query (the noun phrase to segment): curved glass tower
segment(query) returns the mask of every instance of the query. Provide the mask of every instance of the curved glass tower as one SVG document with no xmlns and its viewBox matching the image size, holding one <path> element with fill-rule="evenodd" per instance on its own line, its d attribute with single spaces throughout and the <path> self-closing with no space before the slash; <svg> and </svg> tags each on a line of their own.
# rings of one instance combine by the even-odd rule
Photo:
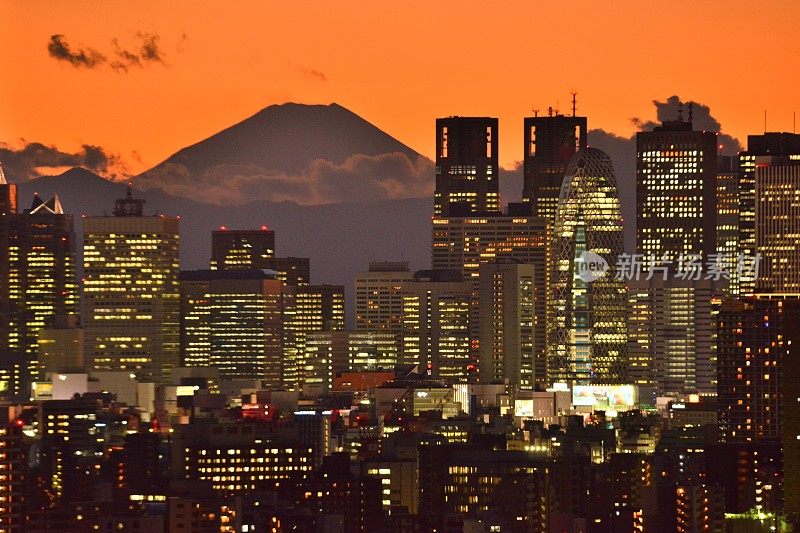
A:
<svg viewBox="0 0 800 533">
<path fill-rule="evenodd" d="M 547 338 L 549 373 L 550 380 L 583 383 L 623 383 L 626 377 L 626 289 L 621 277 L 617 276 L 617 258 L 623 251 L 623 231 L 619 197 L 611 160 L 607 154 L 598 149 L 586 148 L 580 150 L 572 157 L 563 180 L 551 242 L 551 252 L 548 294 Z"/>
</svg>

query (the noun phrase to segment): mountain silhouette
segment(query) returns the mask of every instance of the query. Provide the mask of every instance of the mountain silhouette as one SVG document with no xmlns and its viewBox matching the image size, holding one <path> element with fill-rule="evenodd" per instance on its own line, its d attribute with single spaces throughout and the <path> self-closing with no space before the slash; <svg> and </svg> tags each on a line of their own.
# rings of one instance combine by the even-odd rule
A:
<svg viewBox="0 0 800 533">
<path fill-rule="evenodd" d="M 176 153 L 131 181 L 141 190 L 157 188 L 174 195 L 219 204 L 243 204 L 253 200 L 292 201 L 303 204 L 312 204 L 419 197 L 429 196 L 432 192 L 433 168 L 431 161 L 339 104 L 315 105 L 288 103 L 268 107 L 248 118 Z"/>
</svg>

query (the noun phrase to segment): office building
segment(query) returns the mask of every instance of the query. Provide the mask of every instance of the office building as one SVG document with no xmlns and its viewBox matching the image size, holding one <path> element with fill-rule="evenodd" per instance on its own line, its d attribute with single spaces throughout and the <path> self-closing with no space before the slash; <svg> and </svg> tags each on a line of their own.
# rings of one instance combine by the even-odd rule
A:
<svg viewBox="0 0 800 533">
<path fill-rule="evenodd" d="M 83 319 L 87 362 L 93 370 L 128 370 L 147 380 L 168 383 L 170 369 L 179 363 L 179 218 L 163 216 L 143 216 L 144 200 L 133 198 L 130 186 L 125 198 L 116 201 L 113 216 L 89 217 L 84 218 L 84 259 Z"/>
<path fill-rule="evenodd" d="M 477 363 L 471 347 L 472 283 L 464 281 L 460 272 L 444 270 L 423 270 L 415 273 L 411 282 L 402 285 L 402 312 L 401 363 L 418 366 L 421 370 L 426 368 L 429 375 L 455 382 L 464 382 L 477 376 Z"/>
<path fill-rule="evenodd" d="M 718 156 L 718 169 L 716 183 L 716 251 L 720 265 L 726 274 L 728 285 L 727 293 L 731 295 L 738 295 L 740 291 L 740 285 L 739 278 L 744 265 L 740 263 L 740 196 L 739 192 L 740 178 L 740 173 L 738 169 L 738 157 L 723 156 Z"/>
<path fill-rule="evenodd" d="M 778 158 L 778 162 L 785 161 L 785 158 L 796 159 L 800 156 L 800 134 L 781 132 L 768 132 L 763 134 L 748 136 L 747 150 L 739 153 L 740 241 L 740 253 L 747 257 L 753 257 L 757 253 L 756 246 L 756 170 L 758 166 L 769 165 L 771 162 L 770 157 Z M 740 290 L 742 294 L 749 294 L 754 292 L 756 288 L 756 281 L 753 273 L 743 273 Z M 761 159 L 757 164 L 756 157 Z"/>
<path fill-rule="evenodd" d="M 588 148 L 578 152 L 573 156 L 563 182 L 551 245 L 550 282 L 548 287 L 547 320 L 548 373 L 551 381 L 614 383 L 625 382 L 627 365 L 626 350 L 626 289 L 617 272 L 618 255 L 623 251 L 622 221 L 618 191 L 610 158 L 600 150 Z"/>
<path fill-rule="evenodd" d="M 269 387 L 278 388 L 282 386 L 284 360 L 283 319 L 284 285 L 270 270 L 233 270 L 225 271 L 200 270 L 180 272 L 182 314 L 181 323 L 181 352 L 184 366 L 214 366 L 223 378 L 261 380 Z"/>
<path fill-rule="evenodd" d="M 800 293 L 800 208 L 800 154 L 794 160 L 786 158 L 779 162 L 775 157 L 756 157 L 757 168 L 755 174 L 756 197 L 755 216 L 756 240 L 756 252 L 760 258 L 758 276 L 755 282 L 758 290 L 781 293 Z M 769 160 L 762 165 L 762 159 Z"/>
<path fill-rule="evenodd" d="M 642 270 L 647 272 L 661 263 L 670 270 L 679 270 L 682 257 L 686 261 L 689 256 L 701 256 L 704 261 L 714 253 L 717 244 L 716 219 L 717 133 L 693 130 L 691 116 L 689 121 L 678 120 L 665 122 L 651 131 L 637 133 L 637 191 L 637 245 L 636 252 L 643 255 Z"/>
<path fill-rule="evenodd" d="M 313 372 L 313 361 L 307 360 L 306 343 L 308 335 L 318 332 L 343 330 L 345 326 L 344 303 L 344 287 L 339 285 L 305 285 L 294 287 L 285 287 L 284 294 L 283 314 L 284 330 L 283 386 L 292 390 L 299 389 Z"/>
<path fill-rule="evenodd" d="M 72 215 L 65 214 L 57 195 L 46 202 L 35 194 L 31 206 L 22 213 L 8 213 L 0 216 L 0 276 L 3 280 L 0 289 L 0 351 L 3 355 L 0 365 L 8 394 L 16 398 L 30 398 L 30 385 L 39 378 L 38 349 L 38 334 L 41 329 L 54 326 L 57 320 L 77 320 L 78 306 L 75 257 L 75 240 Z M 16 198 L 9 198 L 15 191 L 6 186 L 6 204 L 16 205 Z"/>
<path fill-rule="evenodd" d="M 521 264 L 513 260 L 498 260 L 488 263 L 482 263 L 479 268 L 479 304 L 480 350 L 479 365 L 481 382 L 505 382 L 530 389 L 534 384 L 534 367 L 535 345 L 534 331 L 535 311 L 535 274 L 533 265 Z"/>
<path fill-rule="evenodd" d="M 568 164 L 572 156 L 579 150 L 587 147 L 587 117 L 566 116 L 553 112 L 552 107 L 547 115 L 524 118 L 523 201 L 531 205 L 533 216 L 540 217 L 552 224 L 555 219 L 562 182 Z"/>
<path fill-rule="evenodd" d="M 439 216 L 466 216 L 477 214 L 498 213 L 500 209 L 499 197 L 498 122 L 497 118 L 479 117 L 450 117 L 436 119 L 436 182 L 434 215 Z"/>
<path fill-rule="evenodd" d="M 407 262 L 370 262 L 368 271 L 357 273 L 355 285 L 356 301 L 356 329 L 360 331 L 384 331 L 393 333 L 399 336 L 402 330 L 402 313 L 403 307 L 402 292 L 401 287 L 412 280 L 413 274 L 410 270 Z"/>
<path fill-rule="evenodd" d="M 2 167 L 2 163 L 0 163 L 0 216 L 17 213 L 18 212 L 17 203 L 17 187 L 15 183 L 8 183 Z"/>
<path fill-rule="evenodd" d="M 544 220 L 530 216 L 498 214 L 493 216 L 473 217 L 434 217 L 432 221 L 432 265 L 434 269 L 445 269 L 460 271 L 465 279 L 473 283 L 473 318 L 479 315 L 478 283 L 481 263 L 499 260 L 513 260 L 533 266 L 534 280 L 534 334 L 533 383 L 547 387 L 546 338 L 546 300 L 547 268 L 550 243 L 547 237 L 548 227 Z M 473 319 L 471 334 L 474 356 L 478 357 L 480 339 L 479 321 Z"/>
<path fill-rule="evenodd" d="M 651 402 L 658 396 L 676 395 L 682 397 L 697 393 L 708 395 L 716 395 L 716 331 L 717 313 L 722 299 L 725 295 L 725 283 L 705 279 L 693 280 L 670 279 L 665 281 L 659 275 L 649 279 L 633 280 L 628 283 L 628 381 L 640 387 L 640 399 L 645 400 L 645 393 L 650 393 Z"/>
<path fill-rule="evenodd" d="M 272 432 L 266 424 L 229 423 L 180 425 L 172 438 L 171 469 L 178 478 L 196 482 L 209 483 L 214 490 L 223 493 L 238 494 L 272 488 L 286 482 L 299 482 L 309 476 L 313 469 L 313 450 L 309 447 L 300 445 L 295 434 L 279 431 Z"/>
<path fill-rule="evenodd" d="M 267 269 L 272 268 L 271 261 L 275 256 L 275 233 L 264 225 L 260 229 L 244 230 L 230 229 L 224 226 L 212 232 L 212 255 L 210 265 L 211 270 L 234 270 L 238 269 L 251 270 Z"/>
<path fill-rule="evenodd" d="M 271 262 L 270 268 L 276 272 L 276 277 L 282 281 L 288 286 L 300 286 L 309 284 L 311 282 L 310 269 L 310 259 L 298 257 L 276 257 Z"/>
</svg>

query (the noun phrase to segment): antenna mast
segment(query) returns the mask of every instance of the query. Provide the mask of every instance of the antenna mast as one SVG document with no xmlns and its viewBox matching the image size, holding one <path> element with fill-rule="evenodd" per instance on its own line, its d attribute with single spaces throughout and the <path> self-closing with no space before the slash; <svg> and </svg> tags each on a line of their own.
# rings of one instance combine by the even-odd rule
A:
<svg viewBox="0 0 800 533">
<path fill-rule="evenodd" d="M 576 91 L 572 91 L 571 96 L 572 94 L 572 116 L 575 117 L 576 115 L 576 111 L 577 107 L 576 100 L 577 93 Z"/>
</svg>

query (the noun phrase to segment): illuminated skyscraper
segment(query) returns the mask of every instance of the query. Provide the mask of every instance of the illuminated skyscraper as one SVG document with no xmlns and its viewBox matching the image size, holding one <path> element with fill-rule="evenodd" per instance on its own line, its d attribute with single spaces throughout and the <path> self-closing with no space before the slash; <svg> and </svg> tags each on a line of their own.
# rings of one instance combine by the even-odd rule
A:
<svg viewBox="0 0 800 533">
<path fill-rule="evenodd" d="M 129 187 L 126 198 L 116 201 L 113 216 L 87 217 L 84 221 L 84 287 L 83 310 L 86 357 L 93 370 L 128 370 L 145 379 L 168 382 L 170 369 L 179 363 L 179 219 L 165 216 L 143 216 L 143 200 L 133 198 Z"/>
<path fill-rule="evenodd" d="M 412 274 L 408 269 L 408 263 L 370 263 L 370 271 L 359 273 L 356 282 L 356 324 L 359 331 L 389 332 L 395 334 L 400 346 L 400 363 L 420 365 L 420 369 L 428 369 L 432 375 L 457 381 L 465 380 L 468 373 L 473 372 L 477 369 L 470 345 L 470 328 L 472 283 L 463 281 L 460 271 L 442 270 L 424 270 Z"/>
<path fill-rule="evenodd" d="M 499 212 L 498 119 L 485 117 L 451 117 L 436 119 L 436 167 L 435 216 L 464 216 Z"/>
<path fill-rule="evenodd" d="M 314 370 L 314 361 L 307 359 L 306 340 L 309 335 L 318 332 L 343 330 L 345 325 L 344 302 L 344 287 L 339 285 L 307 285 L 296 287 L 286 287 L 284 301 L 284 333 L 283 386 L 290 389 L 299 389 Z"/>
<path fill-rule="evenodd" d="M 756 239 L 756 251 L 761 256 L 759 276 L 755 286 L 760 290 L 781 293 L 800 293 L 800 155 L 794 159 L 770 157 L 756 157 L 757 168 L 755 174 L 756 196 L 755 217 Z"/>
<path fill-rule="evenodd" d="M 284 350 L 284 284 L 269 270 L 232 270 L 226 271 L 196 270 L 180 272 L 181 300 L 181 357 L 184 366 L 212 366 L 218 368 L 222 377 L 230 379 L 264 380 L 268 386 L 279 389 L 282 385 Z"/>
<path fill-rule="evenodd" d="M 716 393 L 716 318 L 726 284 L 703 279 L 699 280 L 664 279 L 658 275 L 649 280 L 633 280 L 628 283 L 628 382 L 641 386 L 640 398 L 645 399 L 645 389 L 655 394 L 649 400 L 654 400 L 655 396 L 686 395 L 693 393 L 712 395 Z"/>
<path fill-rule="evenodd" d="M 477 372 L 477 364 L 471 348 L 471 318 L 472 284 L 462 280 L 461 272 L 442 270 L 423 270 L 415 273 L 412 281 L 402 285 L 402 328 L 401 363 L 419 366 L 420 370 L 427 369 L 432 376 L 446 379 L 452 382 L 465 382 Z"/>
<path fill-rule="evenodd" d="M 479 358 L 480 336 L 478 284 L 481 264 L 498 260 L 513 260 L 523 264 L 533 265 L 534 275 L 534 318 L 533 327 L 534 335 L 533 382 L 538 385 L 547 386 L 546 331 L 546 294 L 548 251 L 550 244 L 547 237 L 548 227 L 543 219 L 530 216 L 513 216 L 504 214 L 481 217 L 434 217 L 432 221 L 432 265 L 434 269 L 456 270 L 462 273 L 464 279 L 471 282 L 473 290 L 471 339 L 475 358 Z"/>
<path fill-rule="evenodd" d="M 552 109 L 548 116 L 525 117 L 524 122 L 524 172 L 523 201 L 531 204 L 533 216 L 542 217 L 551 224 L 555 219 L 561 187 L 568 163 L 575 152 L 587 146 L 587 117 L 567 116 L 552 113 Z"/>
<path fill-rule="evenodd" d="M 555 381 L 612 383 L 624 382 L 626 370 L 626 292 L 624 284 L 617 276 L 617 259 L 623 248 L 622 220 L 617 186 L 610 158 L 600 150 L 588 148 L 579 151 L 573 156 L 563 182 L 552 240 L 550 278 L 547 307 L 547 343 L 550 380 Z"/>
<path fill-rule="evenodd" d="M 521 264 L 513 260 L 498 261 L 481 264 L 479 280 L 479 303 L 480 353 L 479 362 L 481 381 L 488 382 L 506 380 L 513 385 L 530 388 L 534 385 L 534 365 L 535 343 L 534 331 L 535 311 L 535 274 L 533 265 Z"/>
<path fill-rule="evenodd" d="M 45 202 L 36 194 L 31 207 L 22 214 L 9 213 L 0 216 L 0 274 L 3 286 L 0 290 L 0 350 L 3 355 L 1 362 L 3 378 L 12 396 L 27 398 L 30 394 L 30 384 L 38 378 L 38 334 L 41 329 L 53 327 L 57 320 L 77 319 L 77 293 L 75 265 L 75 241 L 72 216 L 64 214 L 57 196 Z M 16 197 L 11 203 L 16 204 Z"/>
<path fill-rule="evenodd" d="M 739 186 L 740 208 L 740 253 L 746 256 L 754 256 L 756 252 L 756 159 L 760 156 L 776 157 L 779 163 L 784 158 L 797 158 L 800 154 L 800 134 L 781 132 L 769 132 L 762 135 L 748 135 L 748 145 L 747 150 L 739 154 L 739 169 L 740 179 Z M 749 294 L 755 291 L 756 281 L 752 276 L 745 273 L 740 282 L 740 290 L 742 294 Z M 761 158 L 759 165 L 770 165 L 770 158 Z"/>
<path fill-rule="evenodd" d="M 651 260 L 664 263 L 670 268 L 678 267 L 681 257 L 700 254 L 704 260 L 714 253 L 717 245 L 716 232 L 716 204 L 717 144 L 716 132 L 692 131 L 692 121 L 685 122 L 680 119 L 675 121 L 667 121 L 650 132 L 637 132 L 637 253 L 645 255 L 641 270 L 649 272 Z"/>
<path fill-rule="evenodd" d="M 729 294 L 738 295 L 740 288 L 739 276 L 740 232 L 740 196 L 739 192 L 740 176 L 737 157 L 719 156 L 719 165 L 716 183 L 716 248 L 720 261 L 729 274 L 728 285 Z"/>
<path fill-rule="evenodd" d="M 223 227 L 212 232 L 212 247 L 211 270 L 225 270 L 248 269 L 254 270 L 271 268 L 271 260 L 275 255 L 275 232 L 262 225 L 261 229 L 245 230 L 236 230 Z"/>
</svg>

